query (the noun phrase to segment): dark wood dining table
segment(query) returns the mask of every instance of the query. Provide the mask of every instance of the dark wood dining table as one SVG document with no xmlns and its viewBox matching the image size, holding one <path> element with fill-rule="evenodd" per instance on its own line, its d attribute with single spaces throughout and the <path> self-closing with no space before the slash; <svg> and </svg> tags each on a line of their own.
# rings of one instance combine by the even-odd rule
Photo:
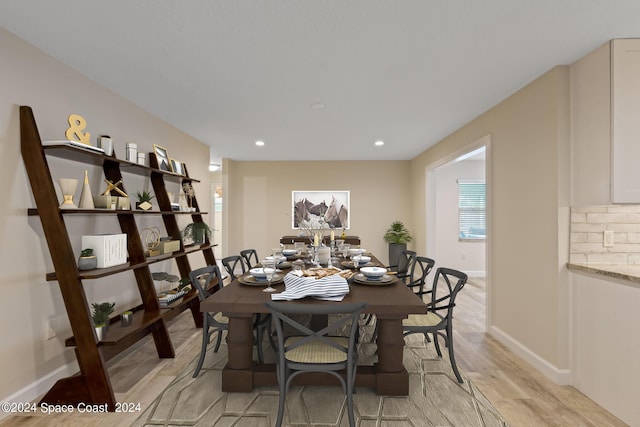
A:
<svg viewBox="0 0 640 427">
<path fill-rule="evenodd" d="M 409 388 L 409 375 L 403 364 L 403 354 L 404 344 L 402 320 L 410 314 L 425 313 L 425 304 L 402 281 L 398 280 L 394 283 L 387 285 L 367 285 L 354 282 L 350 283 L 350 291 L 341 302 L 322 301 L 312 298 L 305 298 L 294 302 L 308 304 L 335 304 L 359 302 L 364 301 L 368 303 L 365 313 L 375 314 L 377 325 L 377 363 L 372 366 L 357 366 L 356 386 L 375 388 L 377 395 L 407 395 Z M 276 369 L 275 364 L 261 364 L 253 359 L 254 336 L 253 331 L 253 314 L 269 312 L 264 304 L 271 299 L 271 294 L 262 291 L 265 287 L 242 285 L 237 279 L 211 295 L 200 304 L 201 311 L 221 312 L 228 317 L 228 330 L 226 339 L 228 355 L 228 361 L 222 372 L 222 392 L 251 392 L 254 386 L 267 385 L 277 385 Z M 335 378 L 325 373 L 305 373 L 297 378 L 297 384 L 338 384 Z M 284 290 L 284 284 L 274 285 L 278 291 Z"/>
</svg>

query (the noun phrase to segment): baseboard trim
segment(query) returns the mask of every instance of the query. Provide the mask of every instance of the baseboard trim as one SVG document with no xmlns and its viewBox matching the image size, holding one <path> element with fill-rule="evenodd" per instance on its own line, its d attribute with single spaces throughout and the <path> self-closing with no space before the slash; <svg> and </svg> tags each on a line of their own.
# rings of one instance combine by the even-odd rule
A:
<svg viewBox="0 0 640 427">
<path fill-rule="evenodd" d="M 469 277 L 486 277 L 486 272 L 484 271 L 464 271 L 467 275 Z"/>
<path fill-rule="evenodd" d="M 490 332 L 491 336 L 504 345 L 511 351 L 523 359 L 532 366 L 554 382 L 559 385 L 571 385 L 571 371 L 568 369 L 561 369 L 553 365 L 519 342 L 496 326 L 490 326 Z"/>
<path fill-rule="evenodd" d="M 62 366 L 31 383 L 9 396 L 1 400 L 4 402 L 19 402 L 24 403 L 33 401 L 40 398 L 42 396 L 61 378 L 72 376 L 79 371 L 77 363 L 75 361 Z M 1 420 L 13 414 L 9 412 L 0 411 L 0 420 Z"/>
</svg>

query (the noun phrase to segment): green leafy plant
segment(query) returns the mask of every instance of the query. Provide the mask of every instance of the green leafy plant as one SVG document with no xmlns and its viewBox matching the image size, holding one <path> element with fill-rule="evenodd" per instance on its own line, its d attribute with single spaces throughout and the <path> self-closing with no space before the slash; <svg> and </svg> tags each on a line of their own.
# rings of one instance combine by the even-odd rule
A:
<svg viewBox="0 0 640 427">
<path fill-rule="evenodd" d="M 143 190 L 141 194 L 141 192 L 137 192 L 137 196 L 139 203 L 148 202 L 150 202 L 154 197 L 151 193 L 145 190 Z"/>
<path fill-rule="evenodd" d="M 202 222 L 195 222 L 187 225 L 182 232 L 182 237 L 191 240 L 195 242 L 199 241 L 200 237 L 205 235 L 210 241 L 213 231 L 206 223 Z"/>
<path fill-rule="evenodd" d="M 410 231 L 406 227 L 401 221 L 394 221 L 389 228 L 385 231 L 384 238 L 385 242 L 389 243 L 404 244 L 412 241 L 412 237 Z"/>
<path fill-rule="evenodd" d="M 81 250 L 81 257 L 89 257 L 93 256 L 93 249 L 89 248 L 86 248 Z"/>
<path fill-rule="evenodd" d="M 92 317 L 95 327 L 103 326 L 109 323 L 109 316 L 114 312 L 115 303 L 106 302 L 102 303 L 92 303 L 93 312 Z"/>
<path fill-rule="evenodd" d="M 182 290 L 183 288 L 188 287 L 191 285 L 191 282 L 189 278 L 188 277 L 184 277 L 179 280 L 178 290 Z"/>
</svg>

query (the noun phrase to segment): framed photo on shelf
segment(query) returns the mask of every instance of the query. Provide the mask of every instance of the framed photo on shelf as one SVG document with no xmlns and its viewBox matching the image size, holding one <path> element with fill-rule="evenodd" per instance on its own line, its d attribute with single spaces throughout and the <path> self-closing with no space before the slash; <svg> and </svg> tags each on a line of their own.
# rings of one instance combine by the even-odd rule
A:
<svg viewBox="0 0 640 427">
<path fill-rule="evenodd" d="M 350 191 L 292 191 L 292 229 L 307 228 L 317 228 L 319 223 L 323 220 L 325 228 L 338 229 L 350 229 Z"/>
<path fill-rule="evenodd" d="M 170 164 L 173 172 L 179 175 L 185 175 L 184 169 L 183 167 L 183 163 L 174 159 L 175 158 L 170 158 Z"/>
<path fill-rule="evenodd" d="M 160 146 L 153 143 L 154 152 L 158 163 L 158 169 L 172 172 L 170 161 L 166 148 Z"/>
</svg>

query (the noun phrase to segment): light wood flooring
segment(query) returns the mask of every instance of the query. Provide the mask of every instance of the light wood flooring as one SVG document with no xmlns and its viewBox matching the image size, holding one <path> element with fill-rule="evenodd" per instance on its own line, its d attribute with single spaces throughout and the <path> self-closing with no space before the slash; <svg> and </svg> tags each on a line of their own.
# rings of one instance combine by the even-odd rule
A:
<svg viewBox="0 0 640 427">
<path fill-rule="evenodd" d="M 509 424 L 514 427 L 525 426 L 625 426 L 625 424 L 571 386 L 557 386 L 484 332 L 484 302 L 485 298 L 484 281 L 473 278 L 458 296 L 454 328 L 456 332 L 455 340 L 456 358 L 460 368 L 464 370 Z M 131 349 L 109 362 L 111 380 L 119 402 L 140 403 L 142 410 L 146 409 L 157 396 L 189 362 L 199 354 L 201 336 L 199 330 L 195 329 L 190 313 L 183 313 L 169 327 L 176 351 L 175 359 L 158 359 L 150 336 L 135 345 Z M 127 414 L 107 414 L 23 415 L 6 418 L 0 422 L 0 426 L 86 426 L 109 427 L 130 425 L 140 413 L 134 412 Z"/>
</svg>

